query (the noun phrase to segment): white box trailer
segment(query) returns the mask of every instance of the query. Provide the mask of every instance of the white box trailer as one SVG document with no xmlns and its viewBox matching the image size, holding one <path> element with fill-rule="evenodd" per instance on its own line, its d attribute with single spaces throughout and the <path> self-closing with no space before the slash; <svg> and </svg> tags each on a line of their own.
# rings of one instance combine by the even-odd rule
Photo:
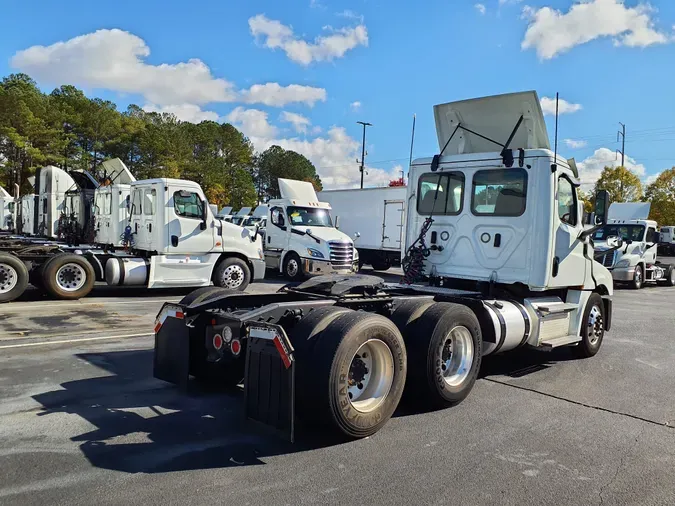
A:
<svg viewBox="0 0 675 506">
<path fill-rule="evenodd" d="M 376 270 L 387 270 L 393 265 L 401 264 L 402 248 L 405 241 L 404 232 L 407 187 L 378 187 L 378 188 L 330 190 L 320 192 L 317 197 L 331 205 L 334 218 L 340 230 L 355 240 L 355 246 L 359 253 L 360 265 L 369 264 Z"/>
</svg>

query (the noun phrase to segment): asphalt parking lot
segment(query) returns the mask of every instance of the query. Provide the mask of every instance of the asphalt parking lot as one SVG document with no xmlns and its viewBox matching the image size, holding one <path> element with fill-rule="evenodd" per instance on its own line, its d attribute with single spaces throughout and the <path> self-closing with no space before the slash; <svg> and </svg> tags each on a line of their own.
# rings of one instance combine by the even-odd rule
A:
<svg viewBox="0 0 675 506">
<path fill-rule="evenodd" d="M 476 386 L 467 400 L 453 409 L 426 413 L 410 412 L 404 406 L 381 432 L 370 438 L 343 444 L 306 432 L 294 446 L 264 434 L 242 421 L 241 395 L 195 390 L 188 396 L 152 377 L 152 324 L 162 302 L 179 300 L 185 293 L 167 292 L 117 291 L 100 286 L 90 297 L 77 302 L 49 301 L 29 291 L 22 300 L 0 307 L 0 504 L 343 504 L 574 505 L 598 504 L 675 505 L 675 288 L 648 287 L 640 291 L 616 290 L 613 324 L 597 357 L 577 362 L 565 348 L 551 353 L 520 352 L 486 359 Z M 250 287 L 252 291 L 277 290 L 284 282 L 275 280 Z"/>
</svg>

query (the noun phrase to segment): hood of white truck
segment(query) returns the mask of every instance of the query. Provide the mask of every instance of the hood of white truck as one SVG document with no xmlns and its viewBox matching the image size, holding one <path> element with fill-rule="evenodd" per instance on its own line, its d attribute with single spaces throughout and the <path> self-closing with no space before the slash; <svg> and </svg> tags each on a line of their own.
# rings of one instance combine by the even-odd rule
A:
<svg viewBox="0 0 675 506">
<path fill-rule="evenodd" d="M 550 149 L 549 139 L 539 99 L 535 90 L 446 103 L 434 106 L 434 113 L 439 149 L 442 149 L 459 124 L 480 135 L 494 140 L 504 145 L 520 119 L 523 115 L 523 121 L 515 134 L 509 148 L 514 149 Z M 460 128 L 442 154 L 447 155 L 471 153 L 497 152 L 501 150 L 500 146 L 486 139 Z"/>
<path fill-rule="evenodd" d="M 352 238 L 334 228 L 328 227 L 309 227 L 295 226 L 294 229 L 301 232 L 305 232 L 309 229 L 312 235 L 325 242 L 335 241 L 348 242 L 353 242 Z"/>
</svg>

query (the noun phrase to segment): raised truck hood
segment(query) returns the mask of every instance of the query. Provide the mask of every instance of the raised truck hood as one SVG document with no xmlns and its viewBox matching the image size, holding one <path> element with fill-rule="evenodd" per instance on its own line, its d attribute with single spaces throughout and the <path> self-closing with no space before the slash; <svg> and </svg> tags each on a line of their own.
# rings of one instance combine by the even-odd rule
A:
<svg viewBox="0 0 675 506">
<path fill-rule="evenodd" d="M 647 220 L 650 212 L 651 204 L 650 202 L 632 202 L 630 203 L 612 203 L 608 211 L 608 221 L 624 221 Z"/>
<path fill-rule="evenodd" d="M 539 99 L 535 90 L 473 99 L 447 103 L 434 106 L 434 114 L 439 147 L 442 150 L 458 124 L 502 144 L 506 143 L 522 114 L 523 120 L 511 142 L 509 149 L 550 149 L 549 139 Z M 460 128 L 442 154 L 447 155 L 471 153 L 498 152 L 502 149 L 496 144 Z"/>
</svg>

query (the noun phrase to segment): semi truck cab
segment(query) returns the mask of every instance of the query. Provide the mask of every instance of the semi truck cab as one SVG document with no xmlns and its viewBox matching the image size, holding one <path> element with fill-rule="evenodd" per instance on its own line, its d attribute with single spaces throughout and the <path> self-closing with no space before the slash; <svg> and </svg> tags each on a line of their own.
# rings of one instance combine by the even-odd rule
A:
<svg viewBox="0 0 675 506">
<path fill-rule="evenodd" d="M 655 282 L 669 286 L 675 286 L 675 272 L 672 265 L 662 263 L 657 260 L 658 246 L 661 240 L 656 221 L 648 219 L 651 206 L 649 202 L 635 202 L 631 203 L 613 203 L 609 209 L 607 225 L 595 232 L 593 238 L 596 245 L 596 257 L 603 265 L 609 269 L 615 282 L 626 284 L 635 289 L 640 289 L 646 282 Z M 620 247 L 613 246 L 610 242 L 617 238 L 621 239 Z"/>
<path fill-rule="evenodd" d="M 279 178 L 281 198 L 270 200 L 265 230 L 265 257 L 268 268 L 277 269 L 291 280 L 300 279 L 304 276 L 330 274 L 349 274 L 358 271 L 358 253 L 351 238 L 336 228 L 330 213 L 331 208 L 328 203 L 320 202 L 311 183 Z"/>
</svg>

